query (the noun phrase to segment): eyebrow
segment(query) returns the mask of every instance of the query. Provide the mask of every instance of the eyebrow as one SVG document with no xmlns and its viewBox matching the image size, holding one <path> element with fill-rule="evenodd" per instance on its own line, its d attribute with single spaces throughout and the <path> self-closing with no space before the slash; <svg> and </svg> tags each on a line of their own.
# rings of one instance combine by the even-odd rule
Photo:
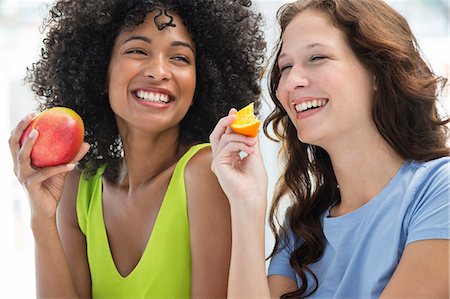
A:
<svg viewBox="0 0 450 299">
<path fill-rule="evenodd" d="M 133 40 L 140 40 L 145 42 L 149 44 L 152 44 L 152 40 L 149 38 L 145 36 L 139 35 L 133 35 L 125 40 L 123 43 L 124 44 Z M 171 46 L 181 46 L 189 48 L 194 54 L 195 52 L 194 48 L 190 43 L 182 41 L 175 41 L 171 43 Z"/>
<path fill-rule="evenodd" d="M 318 47 L 331 48 L 333 47 L 326 45 L 322 43 L 316 42 L 317 43 L 313 43 L 306 46 L 306 49 L 310 49 Z M 287 55 L 285 53 L 281 53 L 278 58 L 279 59 Z"/>
<path fill-rule="evenodd" d="M 148 38 L 144 36 L 136 35 L 134 35 L 130 37 L 123 42 L 123 44 L 124 44 L 130 41 L 135 40 L 141 40 L 145 42 L 150 44 L 152 43 L 151 39 Z"/>
</svg>

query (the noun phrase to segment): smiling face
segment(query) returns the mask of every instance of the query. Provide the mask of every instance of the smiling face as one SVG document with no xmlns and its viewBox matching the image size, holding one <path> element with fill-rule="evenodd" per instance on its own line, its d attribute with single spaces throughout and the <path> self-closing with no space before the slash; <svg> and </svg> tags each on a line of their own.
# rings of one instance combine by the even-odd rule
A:
<svg viewBox="0 0 450 299">
<path fill-rule="evenodd" d="M 326 14 L 315 10 L 305 10 L 297 15 L 287 27 L 282 37 L 282 48 L 277 62 L 281 75 L 277 91 L 277 96 L 296 128 L 298 137 L 302 142 L 317 145 L 326 149 L 336 140 L 342 141 L 349 137 L 351 141 L 371 131 L 376 130 L 371 115 L 371 111 L 374 88 L 374 80 L 372 75 L 357 58 L 348 44 L 345 34 L 334 26 Z"/>
<path fill-rule="evenodd" d="M 166 13 L 173 18 L 173 26 L 167 26 L 159 31 L 155 22 L 155 17 L 159 21 L 158 17 L 160 10 L 156 9 L 146 17 L 145 22 L 131 30 L 123 30 L 116 39 L 111 56 L 108 75 L 109 88 L 108 93 L 111 107 L 115 114 L 119 131 L 126 126 L 138 127 L 156 133 L 175 127 L 176 128 L 187 112 L 192 103 L 196 84 L 196 73 L 195 48 L 191 37 L 179 16 L 172 12 Z"/>
</svg>

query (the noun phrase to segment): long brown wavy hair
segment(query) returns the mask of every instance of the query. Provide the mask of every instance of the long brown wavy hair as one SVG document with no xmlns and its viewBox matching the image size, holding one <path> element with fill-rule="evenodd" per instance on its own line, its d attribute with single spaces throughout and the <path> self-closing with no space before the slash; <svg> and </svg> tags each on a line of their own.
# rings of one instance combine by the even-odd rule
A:
<svg viewBox="0 0 450 299">
<path fill-rule="evenodd" d="M 449 149 L 447 143 L 449 118 L 442 119 L 437 110 L 437 99 L 445 86 L 447 79 L 435 75 L 422 57 L 418 44 L 406 20 L 382 0 L 300 0 L 283 6 L 276 12 L 281 31 L 270 70 L 269 93 L 275 107 L 264 123 L 264 130 L 267 136 L 273 140 L 283 142 L 280 153 L 284 163 L 284 170 L 278 182 L 269 216 L 270 226 L 275 235 L 275 247 L 271 256 L 286 246 L 285 240 L 288 229 L 292 231 L 298 240 L 290 259 L 290 264 L 303 282 L 297 291 L 282 295 L 282 298 L 304 298 L 315 292 L 318 287 L 318 279 L 308 266 L 319 260 L 324 252 L 325 242 L 321 221 L 322 214 L 333 205 L 340 202 L 340 194 L 330 158 L 327 152 L 320 147 L 303 143 L 298 139 L 296 129 L 276 96 L 280 75 L 277 62 L 282 46 L 281 36 L 294 17 L 308 8 L 326 13 L 336 27 L 344 32 L 350 46 L 358 58 L 374 75 L 377 81 L 377 91 L 373 99 L 372 116 L 378 130 L 382 136 L 404 160 L 427 161 L 449 155 Z M 282 226 L 277 218 L 282 199 L 287 197 L 293 201 L 286 215 L 285 222 Z M 267 131 L 271 124 L 276 138 L 271 137 Z M 314 281 L 307 282 L 307 273 L 311 274 Z"/>
</svg>

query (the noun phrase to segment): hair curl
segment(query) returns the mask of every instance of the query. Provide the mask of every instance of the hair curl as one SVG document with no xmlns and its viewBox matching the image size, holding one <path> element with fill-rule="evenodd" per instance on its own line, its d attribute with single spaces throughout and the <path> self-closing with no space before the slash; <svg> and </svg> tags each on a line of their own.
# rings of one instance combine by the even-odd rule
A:
<svg viewBox="0 0 450 299">
<path fill-rule="evenodd" d="M 123 28 L 134 28 L 143 22 L 147 14 L 158 7 L 176 12 L 182 19 L 193 39 L 196 47 L 196 61 L 197 83 L 194 99 L 194 103 L 180 124 L 180 144 L 191 144 L 209 141 L 208 137 L 219 118 L 226 114 L 231 107 L 239 108 L 253 101 L 259 110 L 260 81 L 265 49 L 264 35 L 261 30 L 262 16 L 252 11 L 250 0 L 194 0 L 190 1 L 180 0 L 60 0 L 51 8 L 49 16 L 44 23 L 46 34 L 41 51 L 41 58 L 28 70 L 27 79 L 31 84 L 32 91 L 37 95 L 40 110 L 61 106 L 72 108 L 81 116 L 85 123 L 85 141 L 91 144 L 91 150 L 78 165 L 89 174 L 93 174 L 102 163 L 107 165 L 105 175 L 112 179 L 116 178 L 123 156 L 121 144 L 113 113 L 110 107 L 107 92 L 107 72 L 114 41 Z"/>
<path fill-rule="evenodd" d="M 449 155 L 449 149 L 447 145 L 449 119 L 443 119 L 439 116 L 436 105 L 438 96 L 448 80 L 435 75 L 421 56 L 421 52 L 406 20 L 382 0 L 300 0 L 282 6 L 277 14 L 282 34 L 296 15 L 308 9 L 318 10 L 325 13 L 335 25 L 345 33 L 349 44 L 358 58 L 376 77 L 377 91 L 373 100 L 372 117 L 380 134 L 401 157 L 406 160 L 427 161 Z M 317 278 L 308 266 L 318 261 L 324 252 L 325 239 L 320 218 L 331 205 L 340 202 L 340 195 L 330 158 L 327 152 L 319 147 L 298 141 L 296 129 L 276 96 L 280 75 L 277 62 L 282 46 L 280 36 L 270 71 L 269 92 L 275 108 L 264 123 L 264 131 L 268 136 L 268 126 L 272 124 L 276 140 L 282 141 L 282 153 L 285 163 L 283 174 L 279 180 L 270 214 L 270 224 L 275 236 L 275 248 L 271 256 L 277 251 L 288 229 L 292 230 L 300 241 L 299 246 L 293 251 L 290 262 L 303 283 L 297 291 L 283 295 L 282 298 L 294 298 L 305 297 L 315 292 L 319 286 Z M 289 196 L 293 202 L 286 215 L 286 222 L 278 232 L 279 222 L 276 216 L 283 196 Z M 315 281 L 309 291 L 306 273 L 310 273 Z"/>
</svg>

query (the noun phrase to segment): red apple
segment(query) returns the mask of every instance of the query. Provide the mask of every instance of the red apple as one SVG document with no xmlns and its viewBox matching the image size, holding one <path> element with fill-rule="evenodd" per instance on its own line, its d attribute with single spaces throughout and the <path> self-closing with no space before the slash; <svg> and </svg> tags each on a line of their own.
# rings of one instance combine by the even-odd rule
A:
<svg viewBox="0 0 450 299">
<path fill-rule="evenodd" d="M 37 167 L 45 167 L 65 164 L 71 162 L 79 151 L 84 139 L 84 124 L 81 118 L 76 112 L 71 109 L 63 107 L 53 107 L 37 115 L 26 129 L 23 134 L 20 141 L 20 147 L 29 135 L 32 129 L 36 129 L 39 133 L 37 140 L 33 147 L 31 154 L 31 163 Z"/>
</svg>

